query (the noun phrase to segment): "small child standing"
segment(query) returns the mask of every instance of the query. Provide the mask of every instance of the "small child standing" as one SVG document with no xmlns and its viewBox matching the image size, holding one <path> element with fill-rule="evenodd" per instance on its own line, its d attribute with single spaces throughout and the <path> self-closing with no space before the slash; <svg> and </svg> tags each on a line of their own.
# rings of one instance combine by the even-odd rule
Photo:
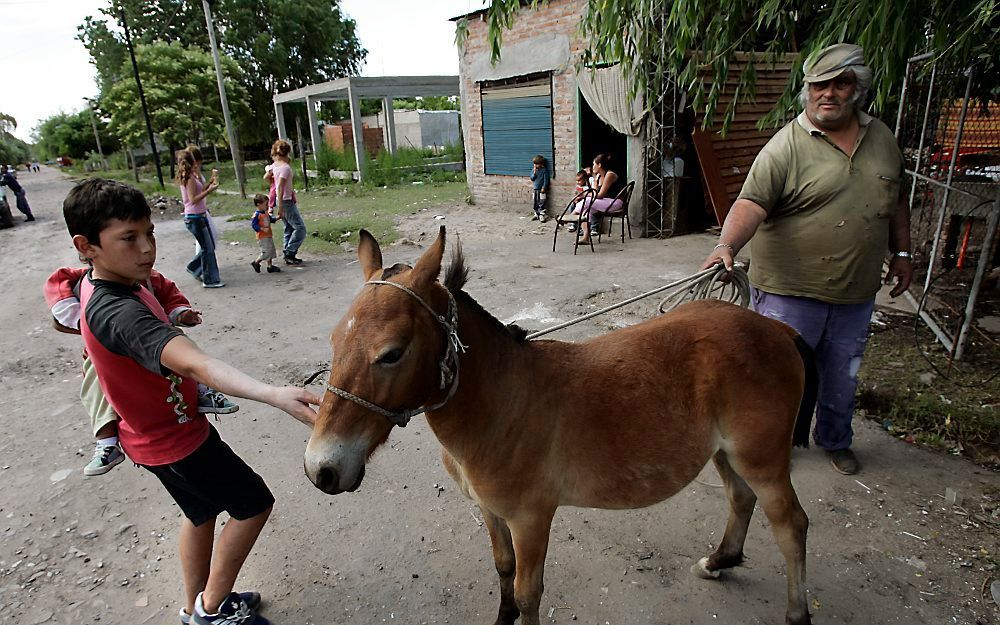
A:
<svg viewBox="0 0 1000 625">
<path fill-rule="evenodd" d="M 269 202 L 268 196 L 259 193 L 254 196 L 255 211 L 251 220 L 251 226 L 256 233 L 257 242 L 260 248 L 260 256 L 250 264 L 256 273 L 261 273 L 261 262 L 267 261 L 267 273 L 281 272 L 280 268 L 273 265 L 273 260 L 276 256 L 276 248 L 273 241 L 271 224 L 276 222 L 277 218 L 272 215 L 268 206 Z"/>
<path fill-rule="evenodd" d="M 545 210 L 546 193 L 549 185 L 549 175 L 546 158 L 541 155 L 537 155 L 532 159 L 533 167 L 530 179 L 533 184 L 533 204 L 534 216 L 531 221 L 539 220 L 543 223 L 547 221 L 547 216 Z"/>
</svg>

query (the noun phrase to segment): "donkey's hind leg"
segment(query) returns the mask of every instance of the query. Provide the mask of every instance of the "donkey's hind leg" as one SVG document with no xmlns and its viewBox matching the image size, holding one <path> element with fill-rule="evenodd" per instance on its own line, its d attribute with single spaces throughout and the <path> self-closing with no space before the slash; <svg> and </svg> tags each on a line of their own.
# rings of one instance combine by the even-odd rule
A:
<svg viewBox="0 0 1000 625">
<path fill-rule="evenodd" d="M 495 563 L 500 583 L 500 605 L 495 625 L 513 625 L 520 614 L 514 599 L 515 556 L 511 533 L 506 521 L 481 506 L 481 511 L 490 536 Z"/>
<path fill-rule="evenodd" d="M 730 506 L 730 513 L 723 538 L 716 551 L 709 556 L 702 558 L 692 566 L 692 571 L 696 576 L 707 579 L 719 578 L 720 570 L 740 565 L 744 558 L 743 551 L 744 543 L 757 497 L 744 480 L 732 469 L 725 451 L 719 450 L 712 458 L 725 487 Z"/>
<path fill-rule="evenodd" d="M 759 484 L 750 481 L 760 499 L 762 508 L 769 520 L 777 543 L 786 561 L 788 588 L 788 608 L 786 614 L 786 625 L 809 625 L 811 621 L 807 606 L 805 585 L 806 567 L 806 540 L 808 525 L 808 519 L 797 498 L 787 472 L 782 477 Z"/>
</svg>

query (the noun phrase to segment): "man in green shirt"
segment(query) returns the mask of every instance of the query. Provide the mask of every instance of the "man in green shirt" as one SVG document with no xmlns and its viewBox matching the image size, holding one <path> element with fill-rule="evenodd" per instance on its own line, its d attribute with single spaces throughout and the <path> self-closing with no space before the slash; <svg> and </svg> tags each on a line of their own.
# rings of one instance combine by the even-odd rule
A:
<svg viewBox="0 0 1000 625">
<path fill-rule="evenodd" d="M 731 270 L 735 254 L 752 239 L 751 280 L 756 311 L 793 326 L 815 350 L 820 377 L 814 441 L 828 452 L 834 468 L 844 474 L 855 474 L 860 467 L 851 447 L 853 433 L 851 425 L 858 371 L 868 338 L 868 326 L 881 280 L 882 263 L 888 251 L 893 254 L 884 283 L 896 282 L 890 294 L 897 297 L 907 289 L 912 278 L 908 202 L 901 190 L 903 159 L 893 134 L 883 123 L 860 110 L 872 82 L 872 71 L 865 65 L 862 47 L 842 43 L 825 48 L 804 65 L 803 112 L 775 135 L 756 157 L 740 194 L 725 220 L 720 239 L 703 266 L 721 263 Z"/>
</svg>

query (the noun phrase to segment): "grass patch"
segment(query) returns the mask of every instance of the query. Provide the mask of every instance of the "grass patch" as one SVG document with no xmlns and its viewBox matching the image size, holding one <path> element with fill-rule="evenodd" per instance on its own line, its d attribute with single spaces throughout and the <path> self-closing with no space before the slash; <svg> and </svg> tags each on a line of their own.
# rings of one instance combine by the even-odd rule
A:
<svg viewBox="0 0 1000 625">
<path fill-rule="evenodd" d="M 977 462 L 1000 469 L 1000 386 L 996 379 L 985 381 L 1000 365 L 1000 348 L 988 342 L 972 344 L 965 360 L 949 368 L 944 351 L 922 323 L 914 330 L 912 316 L 891 316 L 886 319 L 887 326 L 874 333 L 870 340 L 859 376 L 858 407 L 894 435 L 905 440 L 968 456 Z M 935 371 L 922 352 L 947 378 Z"/>
<path fill-rule="evenodd" d="M 343 251 L 342 244 L 357 245 L 359 229 L 367 229 L 384 245 L 395 241 L 399 236 L 395 226 L 397 218 L 442 204 L 461 202 L 466 194 L 466 186 L 462 181 L 436 184 L 405 185 L 382 188 L 371 188 L 357 185 L 329 187 L 298 194 L 299 205 L 308 234 L 303 246 L 305 253 L 328 254 Z M 212 208 L 213 214 L 227 214 L 229 221 L 240 222 L 246 227 L 227 231 L 223 236 L 225 240 L 251 244 L 255 238 L 249 224 L 251 209 L 244 205 L 229 213 L 221 213 Z M 275 226 L 276 241 L 280 238 L 281 226 Z"/>
<path fill-rule="evenodd" d="M 311 186 L 309 192 L 298 190 L 299 207 L 308 231 L 302 250 L 309 253 L 324 254 L 342 252 L 342 243 L 357 244 L 359 229 L 366 228 L 383 244 L 389 244 L 399 238 L 395 226 L 398 218 L 436 205 L 463 202 L 467 194 L 464 172 L 434 172 L 416 175 L 420 180 L 385 187 L 366 184 L 335 184 L 328 186 Z M 213 193 L 206 201 L 214 217 L 242 223 L 246 228 L 235 228 L 223 233 L 223 240 L 253 245 L 256 238 L 249 224 L 253 209 L 251 197 L 256 192 L 267 192 L 262 180 L 264 163 L 248 164 L 247 200 L 231 193 Z M 119 180 L 137 187 L 149 198 L 159 195 L 180 198 L 179 188 L 171 181 L 165 180 L 165 188 L 161 190 L 153 171 L 140 171 L 140 181 L 137 185 L 130 169 L 116 169 L 105 172 L 73 172 L 77 178 L 96 176 Z M 227 169 L 220 167 L 220 190 L 236 191 L 235 174 L 231 166 Z M 259 173 L 260 189 L 255 188 L 251 172 Z M 281 226 L 276 226 L 276 242 L 280 239 Z M 211 162 L 205 168 L 211 170 Z"/>
</svg>

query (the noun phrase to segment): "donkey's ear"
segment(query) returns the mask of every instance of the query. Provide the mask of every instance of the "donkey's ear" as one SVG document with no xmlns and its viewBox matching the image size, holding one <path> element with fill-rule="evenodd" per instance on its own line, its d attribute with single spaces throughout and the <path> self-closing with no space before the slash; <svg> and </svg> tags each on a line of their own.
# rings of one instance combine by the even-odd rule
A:
<svg viewBox="0 0 1000 625">
<path fill-rule="evenodd" d="M 377 272 L 381 271 L 383 264 L 382 254 L 379 245 L 373 235 L 366 230 L 362 229 L 359 233 L 358 257 L 365 281 L 370 280 Z"/>
<path fill-rule="evenodd" d="M 417 286 L 423 287 L 428 286 L 437 279 L 441 269 L 446 237 L 445 234 L 445 227 L 441 225 L 438 238 L 424 253 L 417 261 L 412 271 Z"/>
</svg>

